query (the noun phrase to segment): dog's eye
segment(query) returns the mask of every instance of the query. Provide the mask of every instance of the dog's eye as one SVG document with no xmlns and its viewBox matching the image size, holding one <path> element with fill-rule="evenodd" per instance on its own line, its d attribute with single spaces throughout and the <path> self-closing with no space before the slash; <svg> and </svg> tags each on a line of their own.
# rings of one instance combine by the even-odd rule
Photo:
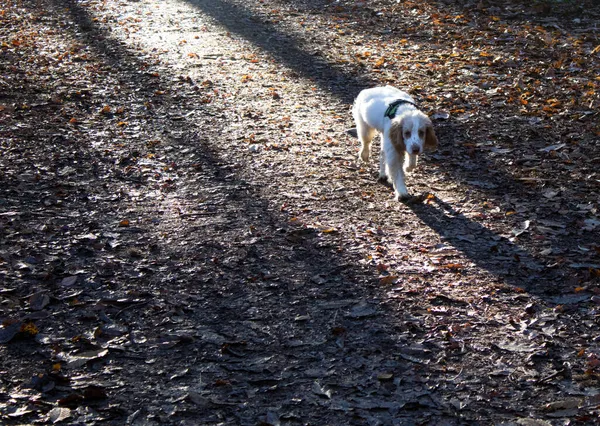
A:
<svg viewBox="0 0 600 426">
<path fill-rule="evenodd" d="M 411 132 L 409 131 L 405 131 L 404 134 L 405 138 L 410 138 L 411 134 Z"/>
<path fill-rule="evenodd" d="M 419 135 L 421 138 L 424 137 L 425 133 L 425 131 L 423 130 L 419 130 Z"/>
</svg>

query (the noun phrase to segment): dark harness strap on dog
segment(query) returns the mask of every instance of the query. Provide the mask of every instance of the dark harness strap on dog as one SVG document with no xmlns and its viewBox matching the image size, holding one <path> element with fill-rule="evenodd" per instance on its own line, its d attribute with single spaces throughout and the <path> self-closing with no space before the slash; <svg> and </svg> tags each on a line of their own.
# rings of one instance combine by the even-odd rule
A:
<svg viewBox="0 0 600 426">
<path fill-rule="evenodd" d="M 389 105 L 385 112 L 384 116 L 393 119 L 399 106 L 403 104 L 410 104 L 416 107 L 415 103 L 408 100 L 403 99 L 399 99 L 389 104 Z"/>
</svg>

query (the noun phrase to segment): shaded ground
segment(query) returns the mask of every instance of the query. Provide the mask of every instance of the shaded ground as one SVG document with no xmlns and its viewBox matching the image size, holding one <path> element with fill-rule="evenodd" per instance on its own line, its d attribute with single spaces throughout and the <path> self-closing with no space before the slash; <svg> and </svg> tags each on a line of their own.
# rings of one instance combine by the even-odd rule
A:
<svg viewBox="0 0 600 426">
<path fill-rule="evenodd" d="M 199 0 L 158 2 L 41 0 L 33 2 L 5 1 L 1 4 L 0 143 L 2 148 L 0 183 L 0 421 L 9 424 L 56 422 L 86 424 L 595 424 L 598 416 L 598 309 L 600 276 L 598 143 L 600 136 L 598 7 L 593 4 L 408 1 L 338 2 Z M 376 164 L 357 164 L 357 142 L 346 135 L 351 102 L 361 88 L 387 82 L 411 91 L 434 118 L 442 149 L 422 160 L 417 172 L 408 177 L 409 191 L 431 193 L 421 204 L 395 203 L 391 189 L 376 183 Z"/>
</svg>

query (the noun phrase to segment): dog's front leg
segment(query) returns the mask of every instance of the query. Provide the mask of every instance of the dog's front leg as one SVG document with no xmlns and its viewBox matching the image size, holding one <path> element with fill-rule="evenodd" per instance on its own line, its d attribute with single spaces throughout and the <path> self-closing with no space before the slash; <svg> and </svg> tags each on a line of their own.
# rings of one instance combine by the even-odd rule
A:
<svg viewBox="0 0 600 426">
<path fill-rule="evenodd" d="M 392 179 L 388 179 L 388 175 L 386 171 L 386 166 L 387 162 L 386 157 L 386 149 L 385 151 L 386 142 L 384 134 L 382 133 L 381 137 L 381 141 L 380 148 L 381 146 L 380 155 L 380 164 L 379 177 L 380 181 L 387 181 Z"/>
<path fill-rule="evenodd" d="M 416 167 L 417 165 L 418 155 L 414 154 L 411 154 L 407 153 L 406 156 L 404 168 L 404 171 L 408 172 L 412 172 Z"/>
<path fill-rule="evenodd" d="M 382 149 L 381 156 L 382 160 L 380 164 L 380 178 L 382 173 L 384 173 L 392 184 L 396 195 L 396 200 L 403 200 L 410 197 L 407 190 L 405 183 L 403 167 L 404 159 L 406 154 L 403 147 L 396 147 L 390 138 L 389 129 L 384 129 L 381 143 Z"/>
<path fill-rule="evenodd" d="M 404 171 L 403 171 L 402 167 L 397 167 L 395 175 L 393 178 L 393 184 L 395 192 L 395 200 L 404 200 L 410 198 L 410 196 L 407 190 L 405 183 Z"/>
<path fill-rule="evenodd" d="M 385 154 L 386 162 L 385 166 L 386 168 L 386 174 L 393 185 L 396 200 L 403 200 L 410 197 L 405 184 L 405 178 L 403 168 L 404 152 L 399 152 L 392 147 L 391 147 L 381 154 Z"/>
</svg>

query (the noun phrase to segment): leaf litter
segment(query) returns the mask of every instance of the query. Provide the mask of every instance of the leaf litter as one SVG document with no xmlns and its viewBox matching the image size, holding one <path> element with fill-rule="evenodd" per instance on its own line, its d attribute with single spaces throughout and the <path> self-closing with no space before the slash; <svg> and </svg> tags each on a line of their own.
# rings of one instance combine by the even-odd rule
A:
<svg viewBox="0 0 600 426">
<path fill-rule="evenodd" d="M 572 2 L 480 2 L 467 7 L 456 1 L 290 2 L 193 1 L 185 2 L 142 2 L 39 0 L 6 4 L 0 12 L 0 31 L 3 35 L 0 87 L 1 144 L 0 345 L 0 421 L 5 422 L 99 423 L 106 422 L 321 424 L 483 423 L 551 424 L 556 421 L 592 424 L 598 413 L 595 391 L 599 368 L 596 327 L 600 251 L 596 234 L 598 211 L 598 61 L 597 6 Z M 413 204 L 394 204 L 389 188 L 376 184 L 376 163 L 358 166 L 349 109 L 358 90 L 373 84 L 395 84 L 411 92 L 434 118 L 441 151 L 423 158 L 417 172 L 408 175 L 409 187 L 421 195 Z"/>
</svg>

